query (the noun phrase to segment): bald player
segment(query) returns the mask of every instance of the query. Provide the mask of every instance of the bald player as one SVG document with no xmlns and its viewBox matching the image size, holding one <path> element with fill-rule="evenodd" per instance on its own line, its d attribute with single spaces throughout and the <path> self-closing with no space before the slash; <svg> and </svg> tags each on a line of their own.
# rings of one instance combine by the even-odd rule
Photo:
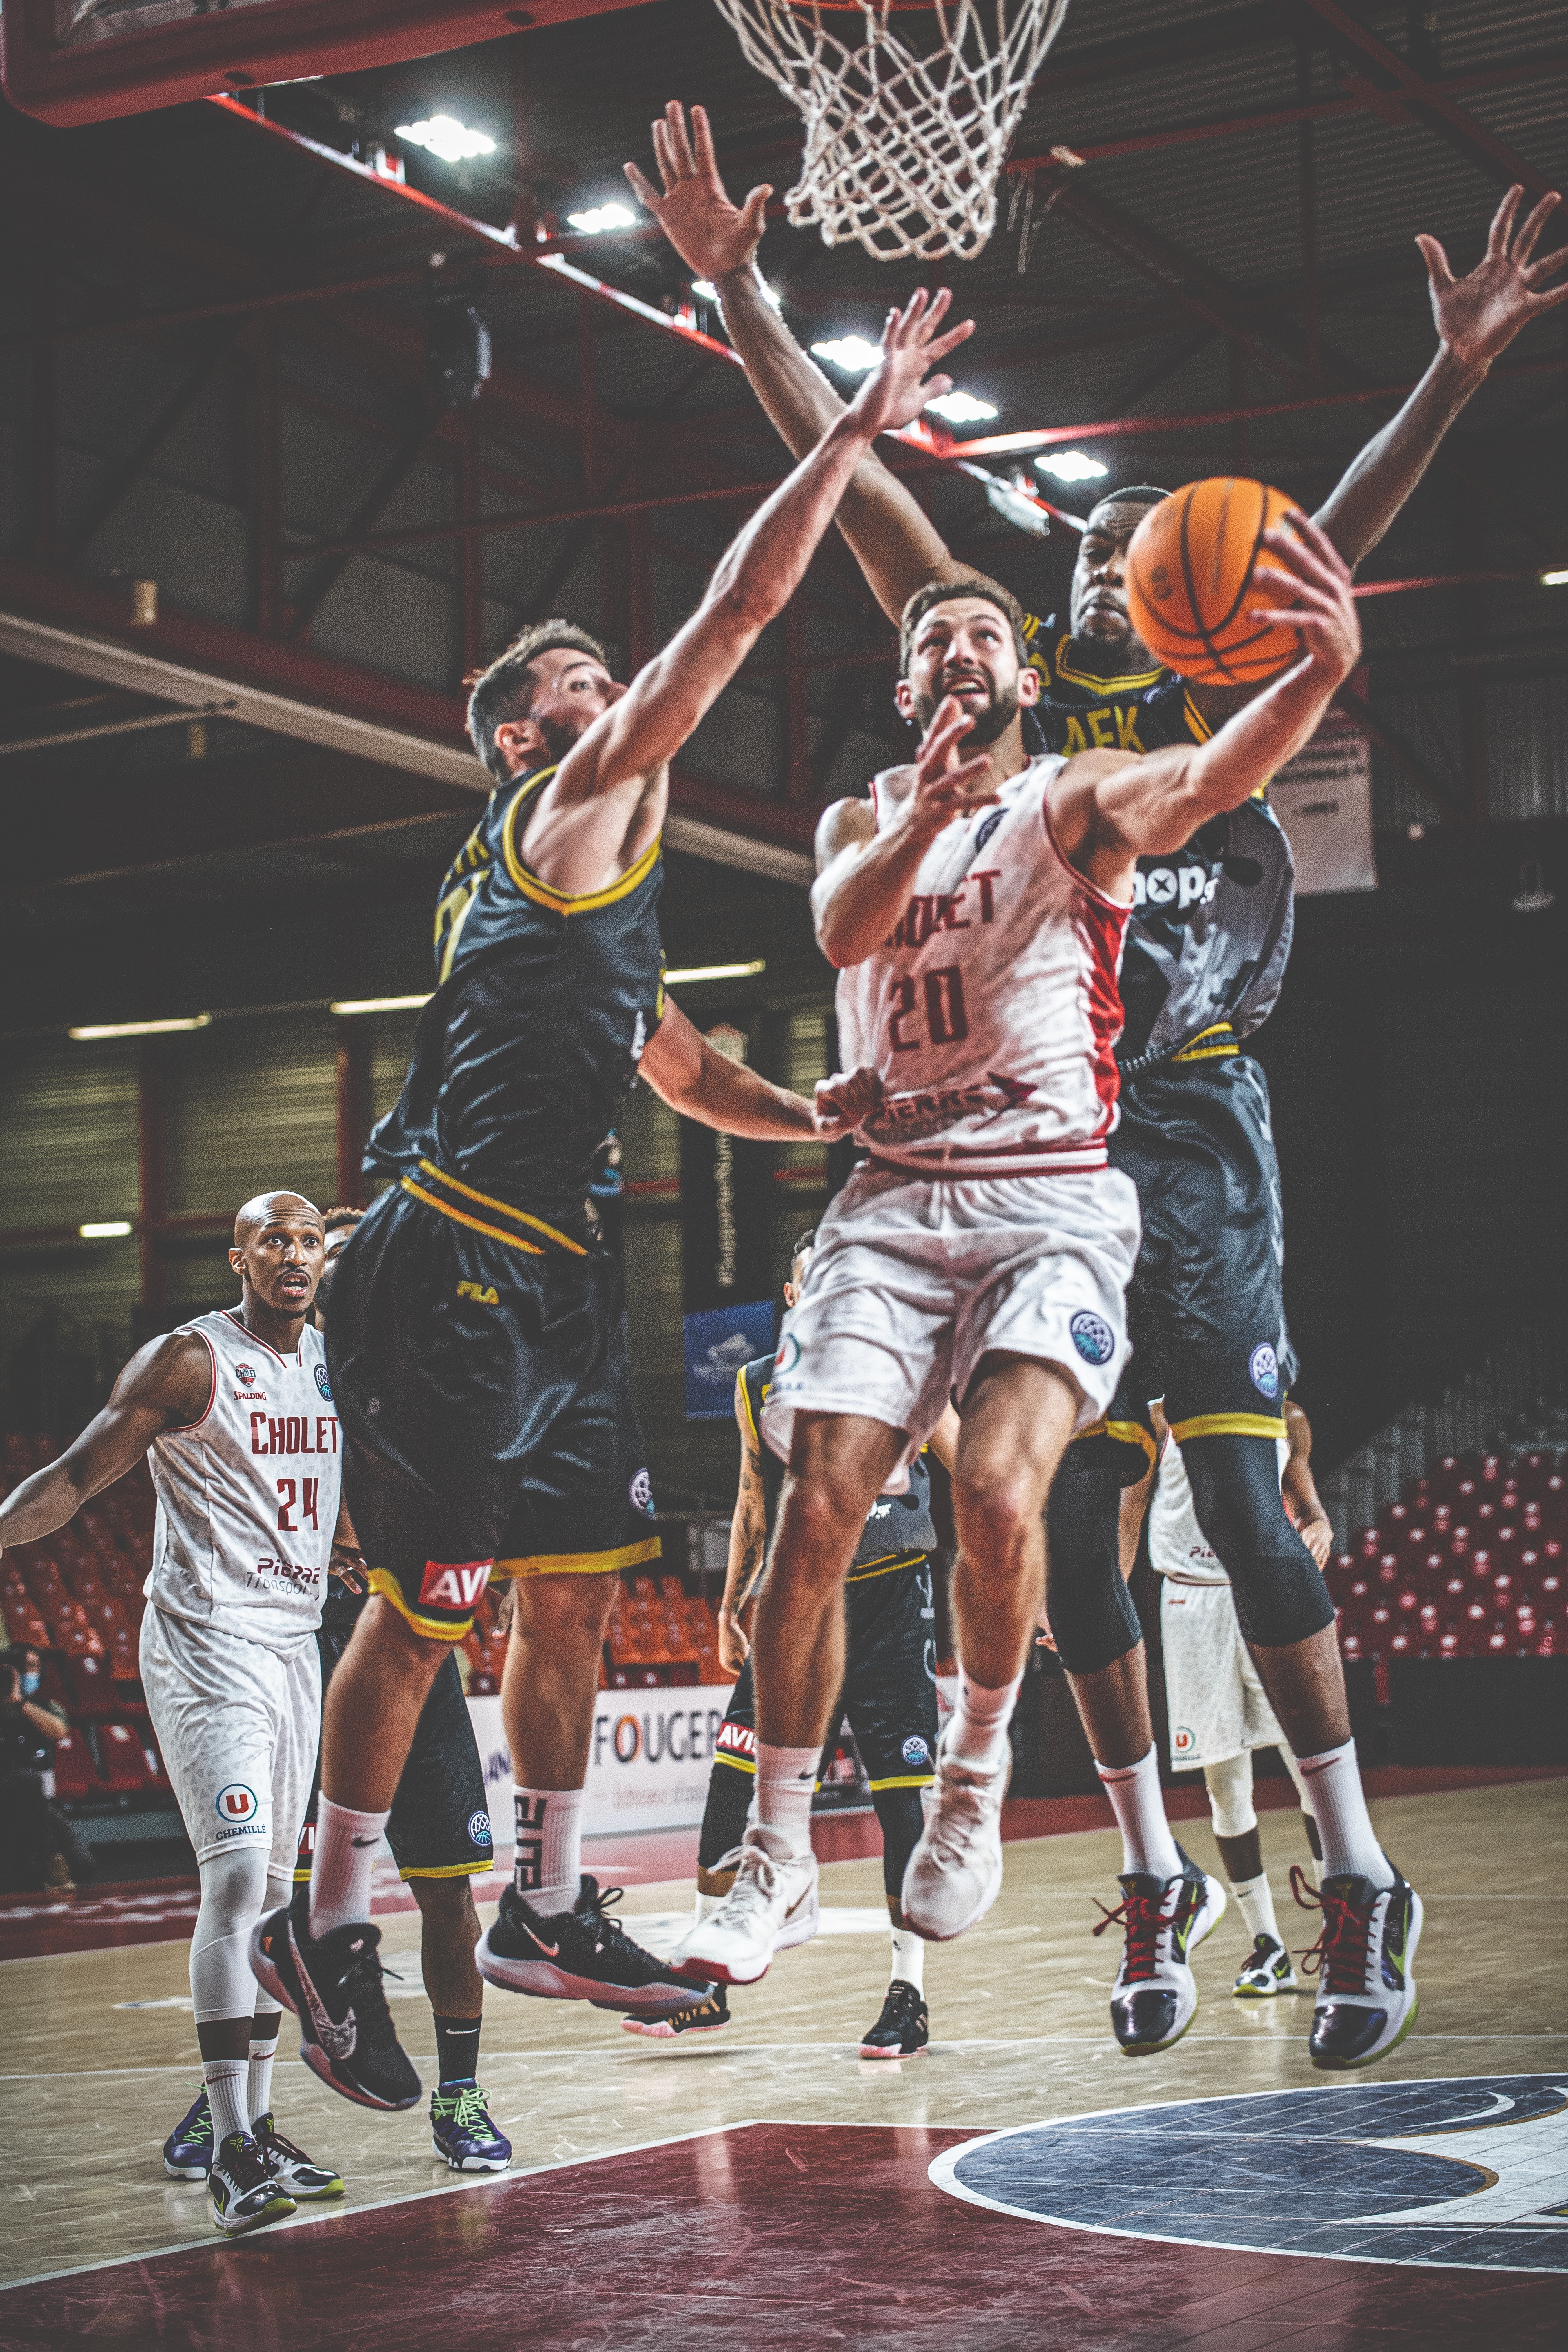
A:
<svg viewBox="0 0 1568 2352">
<path fill-rule="evenodd" d="M 150 1712 L 201 1874 L 201 1903 L 190 1949 L 190 1981 L 205 2080 L 199 2098 L 164 2148 L 172 2177 L 207 2179 L 219 2232 L 240 2235 L 295 2212 L 298 2201 L 341 2198 L 344 2183 L 277 2132 L 270 2110 L 270 2078 L 280 2013 L 258 1994 L 248 1963 L 248 1935 L 266 1906 L 289 1899 L 297 1839 L 311 1785 L 321 1705 L 316 1633 L 331 1571 L 357 1588 L 361 1566 L 352 1528 L 341 1516 L 341 1440 L 321 1340 L 310 1315 L 324 1261 L 321 1213 L 297 1193 L 273 1191 L 253 1198 L 237 1213 L 229 1262 L 241 1286 L 238 1306 L 205 1314 L 142 1347 L 121 1373 L 107 1404 L 62 1456 L 17 1487 L 0 1507 L 0 1547 L 43 1539 L 146 1454 L 159 1499 L 139 1664 Z"/>
</svg>

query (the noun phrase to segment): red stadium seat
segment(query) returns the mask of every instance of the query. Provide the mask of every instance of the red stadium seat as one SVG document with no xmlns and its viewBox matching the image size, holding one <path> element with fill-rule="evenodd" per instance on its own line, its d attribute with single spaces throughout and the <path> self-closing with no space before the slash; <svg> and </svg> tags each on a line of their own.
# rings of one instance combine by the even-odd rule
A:
<svg viewBox="0 0 1568 2352">
<path fill-rule="evenodd" d="M 98 1725 L 96 1736 L 102 1777 L 110 1789 L 118 1792 L 142 1791 L 149 1785 L 150 1774 L 141 1741 L 135 1730 L 122 1722 L 108 1721 Z"/>
<path fill-rule="evenodd" d="M 90 1720 L 108 1717 L 115 1705 L 112 1678 L 109 1665 L 100 1649 L 68 1656 L 63 1668 L 68 1708 L 73 1717 Z"/>
<path fill-rule="evenodd" d="M 56 1743 L 53 1757 L 56 1799 L 66 1802 L 85 1801 L 104 1794 L 104 1787 L 98 1775 L 82 1732 L 68 1730 Z"/>
</svg>

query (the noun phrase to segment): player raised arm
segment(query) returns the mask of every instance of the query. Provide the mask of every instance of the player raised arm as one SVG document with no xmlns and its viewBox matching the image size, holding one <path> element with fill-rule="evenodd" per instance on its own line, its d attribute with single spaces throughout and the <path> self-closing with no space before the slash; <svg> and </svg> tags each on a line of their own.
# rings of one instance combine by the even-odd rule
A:
<svg viewBox="0 0 1568 2352">
<path fill-rule="evenodd" d="M 63 1454 L 18 1486 L 0 1505 L 0 1548 L 39 1540 L 66 1524 L 86 1502 L 137 1465 L 155 1438 L 173 1428 L 200 1421 L 211 1402 L 215 1360 L 199 1334 L 170 1334 L 147 1343 L 122 1370 L 106 1404 Z"/>
<path fill-rule="evenodd" d="M 815 1102 L 771 1083 L 754 1070 L 718 1052 L 668 997 L 664 1016 L 644 1050 L 638 1074 L 677 1111 L 726 1134 L 752 1139 L 832 1139 L 852 1132 L 880 1090 L 874 1074 L 865 1070 L 818 1082 Z"/>
<path fill-rule="evenodd" d="M 709 116 L 701 106 L 692 108 L 689 135 L 682 105 L 673 101 L 651 131 L 664 193 L 658 194 L 634 163 L 623 167 L 633 189 L 692 273 L 716 288 L 731 343 L 769 419 L 798 460 L 845 411 L 845 404 L 784 325 L 767 298 L 754 264 L 771 185 L 754 187 L 741 208 L 731 204 L 719 174 Z M 886 614 L 896 623 L 910 595 L 929 581 L 952 582 L 981 576 L 956 559 L 903 484 L 868 449 L 839 504 L 837 524 Z M 930 316 L 933 327 L 946 311 L 952 296 L 943 289 L 934 299 Z M 951 331 L 950 349 L 973 331 L 973 321 Z"/>
<path fill-rule="evenodd" d="M 862 961 L 880 946 L 903 910 L 926 849 L 952 819 L 996 798 L 995 780 L 988 751 L 964 761 L 960 745 L 973 725 L 972 715 L 950 696 L 938 706 L 913 763 L 913 790 L 898 803 L 887 825 L 878 830 L 868 802 L 837 803 L 826 813 L 818 830 L 819 871 L 811 901 L 818 944 L 827 960 L 839 969 Z"/>
<path fill-rule="evenodd" d="M 1130 901 L 1136 858 L 1179 849 L 1207 819 L 1243 803 L 1309 740 L 1335 693 L 1360 658 L 1361 637 L 1348 568 L 1321 530 L 1295 510 L 1263 539 L 1274 562 L 1258 564 L 1255 578 L 1292 587 L 1295 602 L 1286 610 L 1254 609 L 1251 616 L 1297 627 L 1307 646 L 1306 656 L 1233 715 L 1205 744 L 1174 746 L 1130 761 L 1116 753 L 1096 751 L 1068 761 L 1050 804 L 1059 844 L 1072 864 L 1108 896 Z"/>
</svg>

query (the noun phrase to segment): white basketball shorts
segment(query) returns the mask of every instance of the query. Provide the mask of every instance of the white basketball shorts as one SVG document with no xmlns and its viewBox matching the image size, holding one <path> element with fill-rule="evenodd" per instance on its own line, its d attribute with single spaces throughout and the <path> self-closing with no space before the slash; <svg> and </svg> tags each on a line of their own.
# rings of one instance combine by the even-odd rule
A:
<svg viewBox="0 0 1568 2352">
<path fill-rule="evenodd" d="M 319 1653 L 313 1632 L 286 1653 L 175 1618 L 149 1604 L 141 1622 L 140 1670 L 147 1705 L 185 1827 L 199 1862 L 240 1843 L 263 1850 L 276 1874 L 289 1876 L 312 1782 L 320 1734 L 321 1695 Z"/>
<path fill-rule="evenodd" d="M 1179 1583 L 1168 1576 L 1161 1578 L 1160 1620 L 1173 1769 L 1188 1770 L 1216 1764 L 1255 1748 L 1275 1746 L 1288 1752 L 1288 1745 L 1242 1635 L 1229 1584 Z"/>
<path fill-rule="evenodd" d="M 906 1465 L 938 1422 L 953 1391 L 962 1402 L 976 1366 L 988 1352 L 1002 1351 L 1047 1361 L 1067 1375 L 1079 1395 L 1079 1431 L 1107 1411 L 1128 1351 L 1124 1297 L 1140 1245 L 1140 1218 L 1131 1181 L 1115 1171 L 981 1180 L 931 1180 L 861 1168 L 837 1196 L 821 1222 L 801 1297 L 786 1316 L 763 1417 L 769 1445 L 787 1460 L 795 1411 L 867 1416 L 907 1433 Z"/>
</svg>

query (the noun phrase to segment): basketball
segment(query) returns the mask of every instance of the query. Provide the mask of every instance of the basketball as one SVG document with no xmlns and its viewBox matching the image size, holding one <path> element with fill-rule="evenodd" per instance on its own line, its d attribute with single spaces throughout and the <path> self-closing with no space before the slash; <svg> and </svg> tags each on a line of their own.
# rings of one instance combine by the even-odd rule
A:
<svg viewBox="0 0 1568 2352">
<path fill-rule="evenodd" d="M 1150 509 L 1129 543 L 1127 583 L 1129 610 L 1139 636 L 1160 662 L 1194 681 L 1224 685 L 1253 684 L 1272 677 L 1299 658 L 1304 648 L 1299 631 L 1251 618 L 1255 607 L 1288 604 L 1292 592 L 1269 582 L 1253 584 L 1263 533 L 1298 503 L 1257 480 L 1214 477 L 1188 486 Z"/>
</svg>

